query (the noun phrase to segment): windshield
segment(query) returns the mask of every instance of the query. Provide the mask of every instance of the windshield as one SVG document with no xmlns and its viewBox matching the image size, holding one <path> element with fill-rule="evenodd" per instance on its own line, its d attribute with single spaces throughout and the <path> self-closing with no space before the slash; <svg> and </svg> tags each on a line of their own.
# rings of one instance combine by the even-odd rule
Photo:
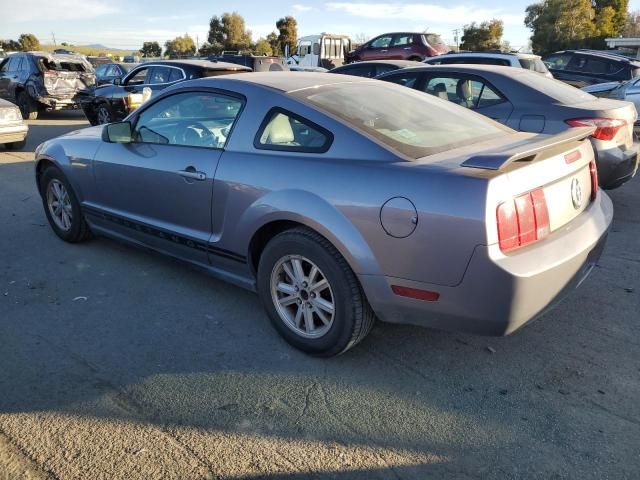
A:
<svg viewBox="0 0 640 480">
<path fill-rule="evenodd" d="M 300 90 L 292 93 L 296 97 L 309 101 L 320 109 L 338 117 L 354 128 L 372 136 L 387 146 L 407 156 L 415 159 L 457 147 L 481 141 L 485 139 L 507 134 L 512 131 L 467 109 L 408 88 L 381 82 L 361 83 L 360 82 Z"/>
<path fill-rule="evenodd" d="M 534 71 L 540 73 L 545 73 L 545 74 L 549 72 L 546 66 L 543 61 L 539 58 L 519 58 L 519 62 L 522 68 Z"/>
<path fill-rule="evenodd" d="M 558 80 L 551 79 L 544 76 L 530 73 L 525 71 L 520 71 L 515 78 L 523 84 L 562 104 L 568 105 L 587 102 L 595 100 L 594 96 L 579 89 L 564 83 Z"/>
</svg>

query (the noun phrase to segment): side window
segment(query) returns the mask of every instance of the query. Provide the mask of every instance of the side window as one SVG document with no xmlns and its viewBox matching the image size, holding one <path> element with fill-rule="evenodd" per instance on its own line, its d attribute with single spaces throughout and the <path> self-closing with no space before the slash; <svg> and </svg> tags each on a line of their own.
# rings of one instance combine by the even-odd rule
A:
<svg viewBox="0 0 640 480">
<path fill-rule="evenodd" d="M 380 65 L 375 65 L 375 72 L 374 76 L 377 76 L 382 74 L 385 73 L 396 70 L 396 68 L 392 66 L 388 65 L 378 64 Z"/>
<path fill-rule="evenodd" d="M 372 70 L 371 66 L 366 64 L 364 65 L 359 65 L 355 64 L 355 65 L 347 67 L 338 72 L 337 73 L 362 77 L 371 77 L 371 70 Z"/>
<path fill-rule="evenodd" d="M 168 67 L 162 66 L 157 66 L 152 68 L 151 74 L 147 82 L 149 84 L 164 84 L 169 82 L 170 73 L 172 69 Z"/>
<path fill-rule="evenodd" d="M 171 68 L 170 71 L 169 82 L 175 82 L 184 79 L 184 75 L 182 71 L 178 69 L 174 68 Z"/>
<path fill-rule="evenodd" d="M 599 74 L 607 74 L 611 73 L 610 70 L 610 62 L 603 59 L 593 57 L 587 60 L 585 70 L 586 70 L 592 73 Z"/>
<path fill-rule="evenodd" d="M 496 105 L 505 101 L 503 97 L 494 89 L 482 81 L 465 78 L 445 77 L 430 78 L 425 85 L 425 92 L 438 97 L 458 104 L 467 108 L 476 109 Z"/>
<path fill-rule="evenodd" d="M 569 53 L 564 53 L 562 54 L 556 54 L 548 56 L 544 59 L 544 63 L 546 64 L 548 68 L 558 70 L 562 70 L 566 69 L 571 60 L 573 55 Z"/>
<path fill-rule="evenodd" d="M 372 41 L 370 45 L 371 48 L 388 48 L 391 43 L 392 39 L 392 36 L 382 36 Z"/>
<path fill-rule="evenodd" d="M 402 47 L 407 46 L 413 43 L 413 40 L 414 36 L 410 34 L 401 34 L 397 35 L 394 35 L 392 45 L 394 47 Z"/>
<path fill-rule="evenodd" d="M 240 99 L 222 94 L 205 92 L 189 92 L 174 95 L 164 98 L 145 109 L 139 116 L 135 125 L 133 137 L 137 143 L 145 143 L 214 148 L 218 149 L 224 147 L 243 103 Z"/>
<path fill-rule="evenodd" d="M 415 88 L 418 78 L 418 74 L 400 74 L 394 75 L 383 79 L 383 80 L 401 85 L 410 88 Z"/>
<path fill-rule="evenodd" d="M 301 42 L 298 48 L 298 56 L 303 57 L 311 53 L 311 42 L 307 41 L 302 41 L 304 42 Z"/>
<path fill-rule="evenodd" d="M 313 45 L 313 54 L 316 55 L 320 55 L 320 45 L 318 42 L 314 42 Z"/>
<path fill-rule="evenodd" d="M 107 70 L 109 67 L 108 65 L 100 65 L 95 71 L 96 76 L 102 77 L 107 75 L 106 74 Z"/>
<path fill-rule="evenodd" d="M 266 116 L 256 136 L 254 143 L 256 149 L 316 153 L 322 153 L 328 150 L 333 140 L 333 136 L 330 132 L 316 124 L 297 115 L 279 108 L 274 108 Z"/>
<path fill-rule="evenodd" d="M 566 67 L 567 70 L 576 71 L 584 71 L 587 63 L 587 57 L 580 55 L 573 55 Z"/>
<path fill-rule="evenodd" d="M 121 70 L 119 66 L 117 65 L 113 65 L 109 67 L 106 73 L 106 76 L 109 76 L 116 77 L 121 75 Z"/>
<path fill-rule="evenodd" d="M 128 85 L 140 85 L 145 83 L 146 76 L 149 69 L 146 67 L 134 71 L 132 76 L 129 77 L 126 83 Z"/>
</svg>

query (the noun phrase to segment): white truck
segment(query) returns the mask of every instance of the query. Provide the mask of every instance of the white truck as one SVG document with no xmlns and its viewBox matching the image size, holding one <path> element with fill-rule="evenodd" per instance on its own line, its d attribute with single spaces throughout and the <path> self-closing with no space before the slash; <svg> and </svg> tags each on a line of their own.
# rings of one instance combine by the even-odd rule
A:
<svg viewBox="0 0 640 480">
<path fill-rule="evenodd" d="M 320 34 L 305 36 L 298 39 L 295 52 L 286 58 L 291 70 L 316 71 L 324 71 L 344 64 L 345 60 L 345 54 L 351 50 L 351 40 L 349 35 L 325 33 Z"/>
</svg>

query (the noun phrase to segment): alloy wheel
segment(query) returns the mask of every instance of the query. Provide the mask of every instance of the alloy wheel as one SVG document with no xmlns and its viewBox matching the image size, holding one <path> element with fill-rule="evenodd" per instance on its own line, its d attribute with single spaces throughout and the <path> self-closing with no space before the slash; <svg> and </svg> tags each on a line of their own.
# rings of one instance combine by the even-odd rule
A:
<svg viewBox="0 0 640 480">
<path fill-rule="evenodd" d="M 106 124 L 111 122 L 111 116 L 109 111 L 105 106 L 101 106 L 98 110 L 97 115 L 99 124 Z"/>
<path fill-rule="evenodd" d="M 64 231 L 68 231 L 71 229 L 73 222 L 73 215 L 71 201 L 69 194 L 64 185 L 58 179 L 52 179 L 48 186 L 46 195 L 47 197 L 47 205 L 52 218 L 57 227 Z"/>
<path fill-rule="evenodd" d="M 332 288 L 323 272 L 308 258 L 298 255 L 287 255 L 279 260 L 273 268 L 270 281 L 272 301 L 282 321 L 296 334 L 306 338 L 319 338 L 326 334 L 330 329 L 334 321 L 336 308 Z"/>
</svg>

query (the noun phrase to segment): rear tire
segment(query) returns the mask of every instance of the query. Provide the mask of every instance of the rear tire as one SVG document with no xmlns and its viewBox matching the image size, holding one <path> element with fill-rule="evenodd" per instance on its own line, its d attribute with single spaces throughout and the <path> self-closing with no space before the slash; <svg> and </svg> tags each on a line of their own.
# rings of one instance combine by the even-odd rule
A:
<svg viewBox="0 0 640 480">
<path fill-rule="evenodd" d="M 50 225 L 58 237 L 67 242 L 76 243 L 89 239 L 92 235 L 81 209 L 80 205 L 70 185 L 61 170 L 53 166 L 48 166 L 40 176 L 40 191 L 46 216 Z"/>
<path fill-rule="evenodd" d="M 24 90 L 18 93 L 16 100 L 22 114 L 23 119 L 28 120 L 33 120 L 37 119 L 39 111 L 36 103 Z"/>
<path fill-rule="evenodd" d="M 372 328 L 375 316 L 355 275 L 343 257 L 329 241 L 317 233 L 305 228 L 298 228 L 280 233 L 268 243 L 260 258 L 258 270 L 258 291 L 263 304 L 275 328 L 289 344 L 305 352 L 316 356 L 329 357 L 342 354 L 365 338 Z M 296 275 L 296 263 L 303 275 Z M 289 273 L 294 272 L 294 279 Z"/>
</svg>

